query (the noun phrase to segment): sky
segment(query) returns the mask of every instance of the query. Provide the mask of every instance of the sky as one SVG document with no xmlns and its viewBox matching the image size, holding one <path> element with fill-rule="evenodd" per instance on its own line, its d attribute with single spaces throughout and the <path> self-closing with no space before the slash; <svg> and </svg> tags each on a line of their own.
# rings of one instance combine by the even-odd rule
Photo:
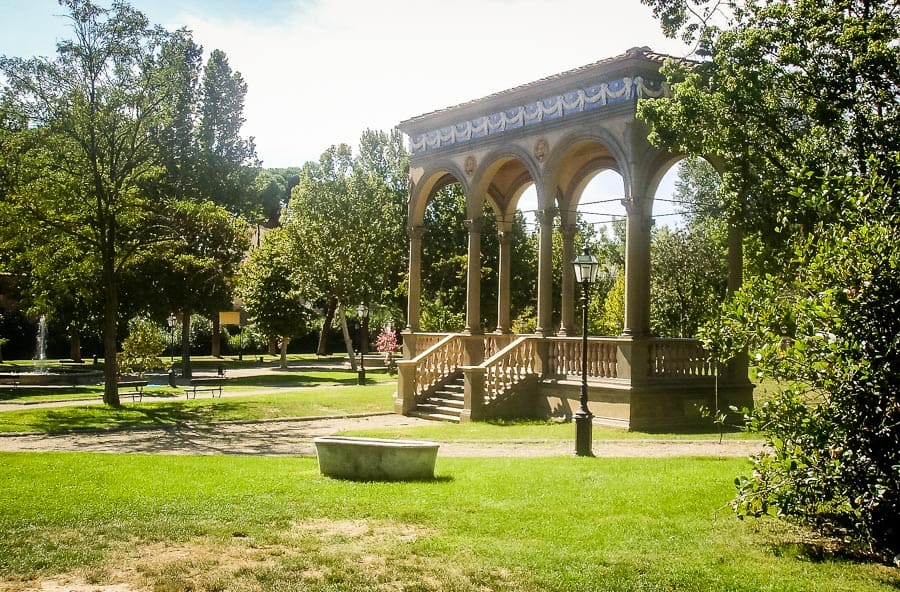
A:
<svg viewBox="0 0 900 592">
<path fill-rule="evenodd" d="M 206 53 L 219 48 L 227 54 L 232 69 L 240 72 L 248 86 L 243 134 L 255 138 L 258 155 L 266 167 L 298 166 L 317 157 L 331 145 L 344 142 L 355 148 L 364 129 L 389 130 L 406 119 L 468 101 L 622 53 L 634 46 L 648 46 L 659 52 L 685 56 L 689 50 L 680 42 L 664 38 L 649 8 L 634 0 L 268 0 L 133 0 L 132 5 L 168 30 L 186 26 Z M 0 54 L 23 57 L 54 55 L 56 41 L 70 36 L 63 8 L 54 0 L 0 0 Z M 621 193 L 621 188 L 607 187 L 595 191 Z"/>
</svg>

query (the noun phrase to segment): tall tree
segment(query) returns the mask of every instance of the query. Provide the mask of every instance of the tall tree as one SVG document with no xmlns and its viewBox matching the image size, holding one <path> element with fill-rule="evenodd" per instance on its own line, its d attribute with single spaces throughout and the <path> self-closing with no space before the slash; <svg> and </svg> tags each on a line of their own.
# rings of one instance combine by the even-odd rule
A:
<svg viewBox="0 0 900 592">
<path fill-rule="evenodd" d="M 346 307 L 361 302 L 370 305 L 381 301 L 385 287 L 391 285 L 403 253 L 402 209 L 383 182 L 357 170 L 349 145 L 333 146 L 321 156 L 319 163 L 307 163 L 301 174 L 300 182 L 294 189 L 282 219 L 295 259 L 296 277 L 304 292 L 317 301 L 334 301 Z"/>
<path fill-rule="evenodd" d="M 96 266 L 103 297 L 103 333 L 106 384 L 103 401 L 117 406 L 117 330 L 120 284 L 123 271 L 136 254 L 164 237 L 164 202 L 146 200 L 146 188 L 159 181 L 159 157 L 153 131 L 169 125 L 176 86 L 171 68 L 159 56 L 170 35 L 151 25 L 141 13 L 120 2 L 107 9 L 86 0 L 60 0 L 68 12 L 73 38 L 59 42 L 55 59 L 2 57 L 0 70 L 7 81 L 3 92 L 16 119 L 29 122 L 27 127 L 13 132 L 20 165 L 15 186 L 3 199 L 1 214 L 7 236 L 30 236 L 39 233 L 50 243 L 63 239 Z"/>
<path fill-rule="evenodd" d="M 652 126 L 655 141 L 697 155 L 714 156 L 726 164 L 722 193 L 729 219 L 740 224 L 761 247 L 758 265 L 766 273 L 750 277 L 711 332 L 712 344 L 728 352 L 750 345 L 764 373 L 786 381 L 792 388 L 759 409 L 751 424 L 763 430 L 773 447 L 756 460 L 752 476 L 742 479 L 735 508 L 744 514 L 777 513 L 849 530 L 885 559 L 900 553 L 900 531 L 896 520 L 900 507 L 900 365 L 896 364 L 900 290 L 900 152 L 900 8 L 896 3 L 847 0 L 745 3 L 720 35 L 690 15 L 690 9 L 708 9 L 718 3 L 697 0 L 643 0 L 664 17 L 671 32 L 706 32 L 710 59 L 690 69 L 670 64 L 665 68 L 674 96 L 640 105 L 639 112 Z"/>
<path fill-rule="evenodd" d="M 254 194 L 251 187 L 258 171 L 258 164 L 253 137 L 245 139 L 239 134 L 244 122 L 243 109 L 247 86 L 240 73 L 232 71 L 225 53 L 217 49 L 210 54 L 203 73 L 200 117 L 196 132 L 199 152 L 198 179 L 199 196 L 213 201 L 254 220 L 262 216 L 261 208 L 253 201 Z"/>
</svg>

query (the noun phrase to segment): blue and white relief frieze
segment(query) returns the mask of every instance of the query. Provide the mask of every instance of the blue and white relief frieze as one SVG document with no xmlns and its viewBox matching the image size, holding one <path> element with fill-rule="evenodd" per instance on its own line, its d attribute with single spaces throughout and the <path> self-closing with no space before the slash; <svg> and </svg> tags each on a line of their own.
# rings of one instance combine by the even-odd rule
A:
<svg viewBox="0 0 900 592">
<path fill-rule="evenodd" d="M 637 76 L 602 83 L 570 91 L 530 103 L 421 134 L 410 139 L 410 151 L 415 154 L 480 138 L 595 109 L 624 102 L 638 98 L 659 98 L 667 94 L 667 86 L 659 81 L 645 81 L 643 77 Z"/>
</svg>

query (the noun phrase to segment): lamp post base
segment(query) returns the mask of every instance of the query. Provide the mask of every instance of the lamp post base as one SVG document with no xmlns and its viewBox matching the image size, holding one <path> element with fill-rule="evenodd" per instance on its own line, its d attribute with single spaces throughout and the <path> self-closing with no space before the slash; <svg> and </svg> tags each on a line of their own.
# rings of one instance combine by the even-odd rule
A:
<svg viewBox="0 0 900 592">
<path fill-rule="evenodd" d="M 592 457 L 592 421 L 593 415 L 589 412 L 578 411 L 574 416 L 574 420 L 576 425 L 576 456 L 585 456 Z"/>
</svg>

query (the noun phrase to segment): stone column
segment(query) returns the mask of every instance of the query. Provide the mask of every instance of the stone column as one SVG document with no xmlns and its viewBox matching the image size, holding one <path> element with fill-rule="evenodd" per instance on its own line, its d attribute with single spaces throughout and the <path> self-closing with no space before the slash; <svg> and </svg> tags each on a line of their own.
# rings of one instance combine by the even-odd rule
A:
<svg viewBox="0 0 900 592">
<path fill-rule="evenodd" d="M 497 319 L 496 333 L 506 334 L 511 332 L 510 306 L 511 250 L 512 239 L 511 222 L 498 222 L 499 262 L 498 278 Z"/>
<path fill-rule="evenodd" d="M 409 260 L 408 299 L 407 331 L 413 333 L 418 332 L 420 327 L 421 297 L 421 264 L 422 242 L 425 230 L 424 226 L 418 225 L 408 227 L 408 231 L 410 243 Z"/>
<path fill-rule="evenodd" d="M 468 229 L 467 285 L 467 295 L 466 326 L 463 333 L 470 334 L 482 334 L 480 315 L 480 303 L 481 263 L 480 240 L 483 223 L 483 218 L 479 218 L 466 220 L 465 223 Z"/>
<path fill-rule="evenodd" d="M 574 271 L 572 263 L 575 257 L 574 250 L 574 238 L 577 231 L 577 226 L 573 224 L 564 224 L 560 229 L 563 239 L 561 310 L 561 324 L 559 335 L 564 336 L 571 336 L 576 334 L 574 326 L 574 288 L 575 284 L 574 277 Z"/>
<path fill-rule="evenodd" d="M 536 334 L 543 336 L 552 335 L 552 257 L 553 245 L 552 241 L 553 223 L 556 212 L 554 208 L 546 210 L 537 210 L 536 216 L 539 226 L 538 283 L 537 308 L 537 323 Z"/>
<path fill-rule="evenodd" d="M 730 299 L 742 286 L 743 282 L 743 233 L 740 228 L 729 222 L 727 233 L 728 261 L 727 295 Z M 726 371 L 730 380 L 737 384 L 746 384 L 750 383 L 749 374 L 749 359 L 746 349 L 728 363 Z"/>
<path fill-rule="evenodd" d="M 650 237 L 651 219 L 646 200 L 634 198 L 622 201 L 627 211 L 625 269 L 625 314 L 623 334 L 631 336 L 641 337 L 649 335 L 650 297 Z"/>
</svg>

